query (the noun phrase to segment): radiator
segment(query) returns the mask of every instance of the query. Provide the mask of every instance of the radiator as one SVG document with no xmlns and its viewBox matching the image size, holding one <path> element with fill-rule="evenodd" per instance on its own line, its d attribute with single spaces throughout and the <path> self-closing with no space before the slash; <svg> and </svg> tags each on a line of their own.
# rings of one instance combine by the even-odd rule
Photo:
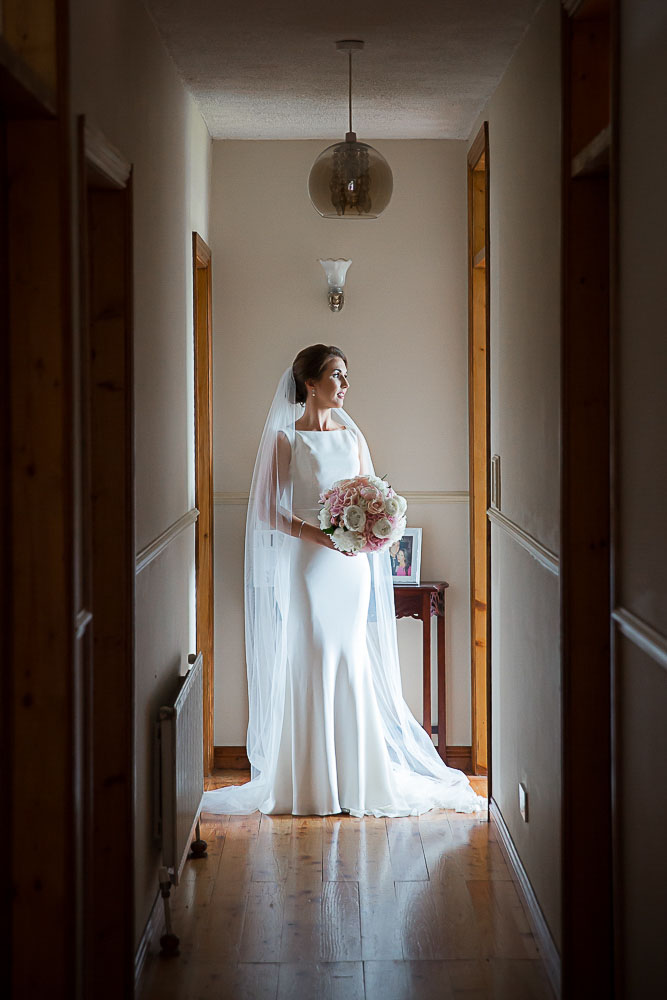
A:
<svg viewBox="0 0 667 1000">
<path fill-rule="evenodd" d="M 167 874 L 171 885 L 177 885 L 190 849 L 193 832 L 198 825 L 204 787 L 203 770 L 203 658 L 201 653 L 189 656 L 190 670 L 180 679 L 173 705 L 160 707 L 156 728 L 155 751 L 155 836 L 162 853 L 162 866 L 161 883 Z"/>
</svg>

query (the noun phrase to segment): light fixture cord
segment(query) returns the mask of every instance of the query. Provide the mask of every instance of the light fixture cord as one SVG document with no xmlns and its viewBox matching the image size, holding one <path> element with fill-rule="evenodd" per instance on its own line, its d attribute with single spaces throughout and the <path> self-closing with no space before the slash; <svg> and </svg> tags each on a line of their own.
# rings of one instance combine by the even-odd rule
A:
<svg viewBox="0 0 667 1000">
<path fill-rule="evenodd" d="M 349 59 L 349 132 L 352 133 L 352 50 L 350 49 L 348 53 Z"/>
</svg>

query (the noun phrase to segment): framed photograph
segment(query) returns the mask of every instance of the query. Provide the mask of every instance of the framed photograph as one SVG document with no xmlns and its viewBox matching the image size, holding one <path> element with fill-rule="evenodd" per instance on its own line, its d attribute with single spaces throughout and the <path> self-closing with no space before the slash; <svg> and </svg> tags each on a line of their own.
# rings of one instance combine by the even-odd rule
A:
<svg viewBox="0 0 667 1000">
<path fill-rule="evenodd" d="M 389 550 L 391 562 L 392 579 L 395 586 L 419 586 L 420 580 L 422 528 L 407 528 L 401 540 L 391 545 Z"/>
</svg>

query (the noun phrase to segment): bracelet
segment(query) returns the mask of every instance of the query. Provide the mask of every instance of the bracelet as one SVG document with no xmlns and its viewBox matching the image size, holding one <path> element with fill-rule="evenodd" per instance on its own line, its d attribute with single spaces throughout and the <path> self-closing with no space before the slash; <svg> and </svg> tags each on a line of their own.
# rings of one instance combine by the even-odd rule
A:
<svg viewBox="0 0 667 1000">
<path fill-rule="evenodd" d="M 301 522 L 299 530 L 297 537 L 300 538 L 303 527 L 303 526 L 305 522 L 304 520 L 301 520 Z"/>
</svg>

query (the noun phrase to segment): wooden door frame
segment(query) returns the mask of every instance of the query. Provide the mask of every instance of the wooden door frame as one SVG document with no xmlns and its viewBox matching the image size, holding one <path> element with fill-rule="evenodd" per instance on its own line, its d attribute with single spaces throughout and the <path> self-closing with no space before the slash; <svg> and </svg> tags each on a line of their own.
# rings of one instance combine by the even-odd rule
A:
<svg viewBox="0 0 667 1000">
<path fill-rule="evenodd" d="M 12 615 L 12 465 L 11 403 L 10 389 L 11 372 L 11 335 L 0 335 L 0 634 L 9 638 L 13 626 Z M 9 295 L 10 291 L 9 266 L 8 183 L 6 122 L 0 117 L 0 331 L 10 333 Z M 12 759 L 12 739 L 13 662 L 0 672 L 0 753 L 4 762 Z M 8 970 L 12 967 L 11 914 L 8 908 L 3 907 L 0 919 L 0 968 Z M 6 866 L 12 874 L 13 848 L 10 822 L 4 822 L 0 840 L 0 847 Z M 0 978 L 3 994 L 12 993 L 9 973 L 5 972 Z M 9 809 L 8 820 L 13 813 L 13 802 Z"/>
<path fill-rule="evenodd" d="M 195 530 L 196 616 L 197 651 L 203 654 L 203 693 L 204 773 L 209 776 L 214 766 L 214 571 L 213 442 L 212 380 L 212 288 L 211 251 L 199 234 L 192 232 L 193 263 L 193 324 L 194 360 L 195 505 L 198 515 Z"/>
<path fill-rule="evenodd" d="M 132 165 L 81 115 L 78 120 L 79 256 L 80 324 L 79 364 L 80 490 L 81 533 L 79 638 L 82 642 L 82 702 L 84 725 L 84 789 L 83 808 L 84 888 L 84 992 L 103 999 L 134 994 L 134 900 L 135 632 L 134 435 L 132 207 Z"/>
<path fill-rule="evenodd" d="M 5 641 L 0 708 L 5 792 L 9 798 L 0 835 L 5 876 L 2 908 L 2 983 L 5 995 L 82 998 L 79 968 L 82 950 L 80 787 L 76 761 L 80 720 L 76 698 L 74 564 L 73 544 L 72 358 L 73 354 L 70 118 L 69 114 L 67 0 L 53 0 L 47 4 L 4 4 L 0 59 L 0 112 L 2 116 L 0 218 L 1 317 L 0 382 L 2 389 L 2 568 L 2 634 Z"/>
<path fill-rule="evenodd" d="M 467 160 L 468 196 L 468 404 L 469 440 L 470 587 L 471 699 L 472 732 L 471 737 L 472 774 L 487 774 L 489 802 L 491 797 L 491 642 L 491 531 L 487 512 L 490 505 L 490 335 L 489 198 L 489 133 L 488 122 L 484 122 L 469 150 Z M 476 578 L 478 557 L 475 543 L 480 530 L 481 517 L 474 516 L 479 513 L 483 507 L 483 548 L 485 563 L 485 621 L 482 626 L 485 644 L 485 679 L 486 737 L 487 765 L 482 764 L 478 759 L 478 708 L 477 651 L 480 642 L 478 623 L 479 611 Z M 484 383 L 484 458 L 481 482 L 475 471 L 478 465 L 479 443 L 475 436 L 475 417 L 479 404 L 475 389 L 475 376 L 479 371 L 475 353 L 476 308 L 474 291 L 481 267 L 484 267 Z M 479 173 L 479 164 L 483 157 L 484 173 L 484 219 L 483 249 L 475 251 L 474 174 Z"/>
<path fill-rule="evenodd" d="M 610 435 L 611 412 L 610 373 L 612 262 L 614 245 L 613 156 L 615 141 L 609 105 L 615 61 L 611 44 L 615 0 L 563 0 L 561 27 L 562 53 L 562 265 L 560 587 L 562 723 L 562 882 L 562 995 L 575 1000 L 597 993 L 610 997 L 614 991 L 612 808 L 612 687 L 610 645 L 611 622 Z"/>
</svg>

